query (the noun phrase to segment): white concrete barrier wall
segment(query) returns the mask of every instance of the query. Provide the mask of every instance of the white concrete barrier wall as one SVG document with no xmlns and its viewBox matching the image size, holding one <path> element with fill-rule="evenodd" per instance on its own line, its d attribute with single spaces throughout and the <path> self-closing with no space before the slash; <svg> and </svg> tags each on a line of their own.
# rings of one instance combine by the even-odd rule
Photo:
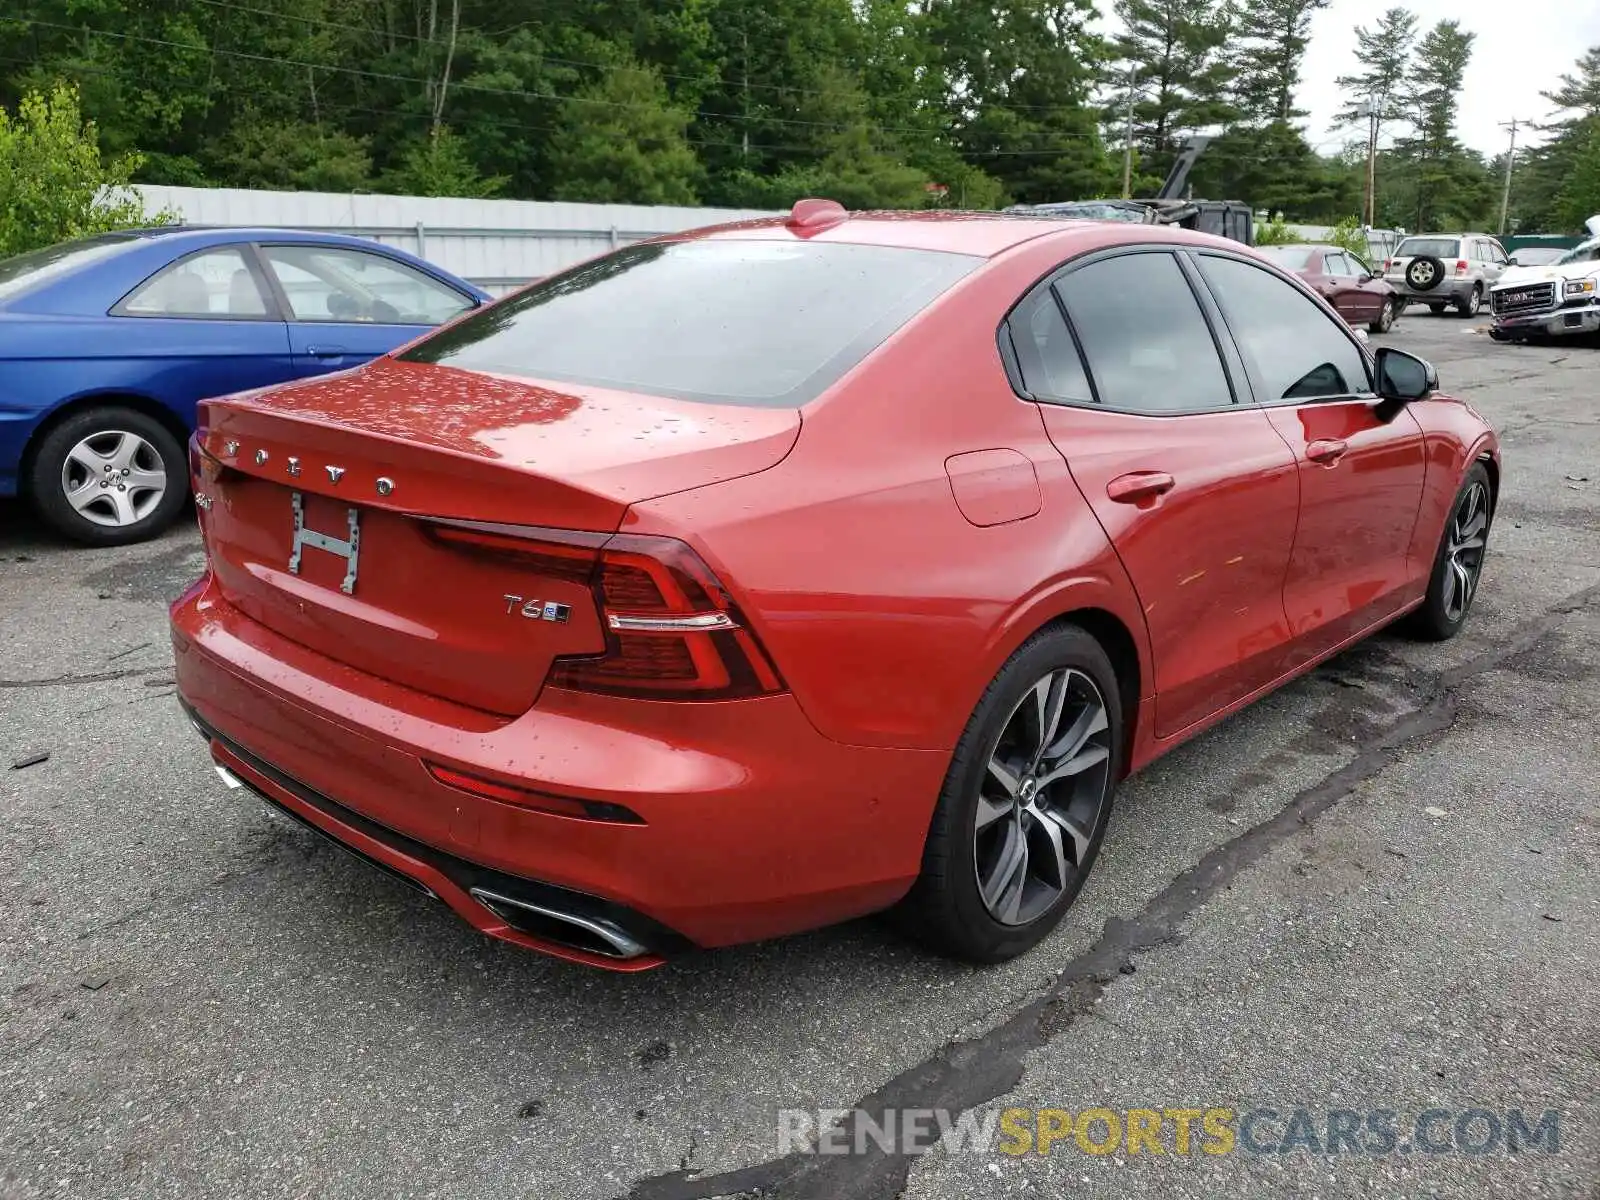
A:
<svg viewBox="0 0 1600 1200">
<path fill-rule="evenodd" d="M 170 209 L 180 214 L 184 224 L 292 228 L 343 233 L 368 238 L 412 252 L 498 295 L 619 245 L 664 233 L 776 214 L 757 210 L 468 199 L 140 185 L 134 188 L 150 211 Z"/>
</svg>

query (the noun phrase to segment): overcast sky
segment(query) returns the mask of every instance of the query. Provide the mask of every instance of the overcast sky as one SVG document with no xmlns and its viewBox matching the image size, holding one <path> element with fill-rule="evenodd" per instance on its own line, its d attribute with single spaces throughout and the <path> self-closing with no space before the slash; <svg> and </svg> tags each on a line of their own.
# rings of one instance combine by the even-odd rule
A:
<svg viewBox="0 0 1600 1200">
<path fill-rule="evenodd" d="M 1419 35 L 1442 19 L 1455 19 L 1477 35 L 1460 103 L 1457 132 L 1463 143 L 1492 157 L 1505 149 L 1509 132 L 1499 123 L 1511 121 L 1544 121 L 1551 109 L 1539 92 L 1553 89 L 1560 74 L 1571 71 L 1582 51 L 1600 44 L 1600 0 L 1332 0 L 1328 8 L 1315 13 L 1297 101 L 1311 114 L 1305 125 L 1309 142 L 1320 152 L 1332 153 L 1348 140 L 1365 141 L 1365 129 L 1334 130 L 1330 123 L 1343 102 L 1335 81 L 1339 75 L 1357 73 L 1355 26 L 1373 27 L 1381 13 L 1398 3 L 1419 15 Z M 1114 33 L 1120 24 L 1111 16 L 1112 0 L 1098 0 L 1104 32 Z M 1518 146 L 1528 140 L 1519 130 Z"/>
<path fill-rule="evenodd" d="M 1419 16 L 1419 30 L 1425 30 L 1441 19 L 1456 19 L 1476 36 L 1460 105 L 1457 134 L 1465 144 L 1492 157 L 1505 149 L 1508 133 L 1499 123 L 1512 120 L 1545 120 L 1551 109 L 1538 93 L 1552 89 L 1558 75 L 1569 71 L 1586 48 L 1600 44 L 1600 1 L 1583 0 L 1397 0 Z M 1315 13 L 1299 98 L 1300 107 L 1310 110 L 1307 132 L 1309 141 L 1324 153 L 1338 148 L 1343 136 L 1329 127 L 1342 99 L 1334 81 L 1341 74 L 1352 73 L 1356 46 L 1355 25 L 1370 26 L 1396 0 L 1333 0 L 1327 9 Z"/>
</svg>

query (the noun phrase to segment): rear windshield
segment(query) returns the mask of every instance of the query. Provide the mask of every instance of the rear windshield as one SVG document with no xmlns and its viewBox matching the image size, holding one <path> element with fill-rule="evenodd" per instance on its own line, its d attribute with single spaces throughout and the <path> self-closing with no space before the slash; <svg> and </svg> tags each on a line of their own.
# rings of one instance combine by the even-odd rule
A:
<svg viewBox="0 0 1600 1200">
<path fill-rule="evenodd" d="M 108 234 L 58 244 L 38 250 L 0 259 L 0 300 L 96 260 L 116 253 L 138 238 L 134 234 Z"/>
<path fill-rule="evenodd" d="M 925 306 L 983 261 L 968 255 L 838 243 L 696 240 L 631 246 L 537 284 L 414 345 L 400 359 L 485 372 L 591 385 L 707 402 L 770 407 L 797 407 L 819 394 Z"/>
<path fill-rule="evenodd" d="M 1451 238 L 1407 238 L 1400 244 L 1396 256 L 1412 257 L 1427 256 L 1438 258 L 1457 258 L 1459 240 Z"/>
<path fill-rule="evenodd" d="M 1296 245 L 1269 245 L 1255 247 L 1258 253 L 1284 268 L 1297 271 L 1305 268 L 1311 253 L 1311 247 Z"/>
</svg>

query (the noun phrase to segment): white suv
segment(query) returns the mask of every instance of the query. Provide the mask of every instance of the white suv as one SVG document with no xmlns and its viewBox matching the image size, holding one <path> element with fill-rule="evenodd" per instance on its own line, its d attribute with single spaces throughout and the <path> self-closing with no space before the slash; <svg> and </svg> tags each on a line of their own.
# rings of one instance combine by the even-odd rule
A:
<svg viewBox="0 0 1600 1200">
<path fill-rule="evenodd" d="M 1485 234 L 1431 234 L 1406 237 L 1385 264 L 1384 278 L 1398 293 L 1403 303 L 1425 303 L 1436 315 L 1453 305 L 1462 316 L 1476 316 L 1494 284 L 1510 265 L 1508 255 L 1495 238 Z"/>
</svg>

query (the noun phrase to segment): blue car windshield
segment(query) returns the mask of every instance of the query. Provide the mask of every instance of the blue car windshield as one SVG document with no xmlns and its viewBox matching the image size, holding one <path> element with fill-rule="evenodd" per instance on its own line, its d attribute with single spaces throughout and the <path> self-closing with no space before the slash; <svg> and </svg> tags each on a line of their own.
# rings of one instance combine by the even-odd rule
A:
<svg viewBox="0 0 1600 1200">
<path fill-rule="evenodd" d="M 113 255 L 138 238 L 136 234 L 116 233 L 66 242 L 5 258 L 0 260 L 0 302 L 8 299 L 22 291 L 91 262 Z"/>
</svg>

